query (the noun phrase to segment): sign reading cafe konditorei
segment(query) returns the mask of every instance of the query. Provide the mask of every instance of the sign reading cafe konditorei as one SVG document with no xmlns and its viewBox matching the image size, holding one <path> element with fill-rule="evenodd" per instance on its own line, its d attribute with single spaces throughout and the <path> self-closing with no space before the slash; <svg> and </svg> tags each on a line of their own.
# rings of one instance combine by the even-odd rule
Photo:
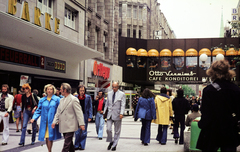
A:
<svg viewBox="0 0 240 152">
<path fill-rule="evenodd" d="M 166 71 L 168 72 L 162 71 L 149 71 L 148 76 L 148 80 L 151 81 L 198 81 L 198 76 L 196 76 L 197 74 L 192 71 L 191 71 L 188 73 L 183 72 L 175 73 L 171 72 L 173 71 Z"/>
</svg>

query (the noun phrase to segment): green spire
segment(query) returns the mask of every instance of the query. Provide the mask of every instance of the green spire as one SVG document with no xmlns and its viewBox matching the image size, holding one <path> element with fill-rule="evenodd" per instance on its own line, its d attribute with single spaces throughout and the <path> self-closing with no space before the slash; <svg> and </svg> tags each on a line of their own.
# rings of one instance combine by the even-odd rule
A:
<svg viewBox="0 0 240 152">
<path fill-rule="evenodd" d="M 220 37 L 224 37 L 224 29 L 223 16 L 223 7 L 222 10 L 221 15 L 221 19 L 220 32 Z"/>
</svg>

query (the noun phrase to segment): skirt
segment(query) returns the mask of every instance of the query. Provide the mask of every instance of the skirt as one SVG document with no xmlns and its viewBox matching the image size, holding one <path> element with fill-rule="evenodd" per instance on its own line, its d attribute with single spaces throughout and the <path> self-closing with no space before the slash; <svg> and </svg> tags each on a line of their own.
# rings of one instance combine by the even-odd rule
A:
<svg viewBox="0 0 240 152">
<path fill-rule="evenodd" d="M 17 106 L 16 110 L 14 112 L 14 118 L 16 118 L 16 119 L 20 117 L 21 115 L 21 106 Z"/>
</svg>

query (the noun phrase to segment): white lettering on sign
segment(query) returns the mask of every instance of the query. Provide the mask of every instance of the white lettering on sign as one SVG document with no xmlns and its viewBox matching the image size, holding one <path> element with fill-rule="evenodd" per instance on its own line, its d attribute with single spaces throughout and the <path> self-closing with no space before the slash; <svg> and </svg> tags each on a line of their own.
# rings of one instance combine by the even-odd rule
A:
<svg viewBox="0 0 240 152">
<path fill-rule="evenodd" d="M 154 71 L 149 71 L 149 75 L 152 76 L 163 76 L 165 74 L 167 76 L 193 76 L 197 74 L 195 72 L 194 74 L 192 70 L 190 73 L 181 72 L 179 73 L 173 73 L 170 71 L 166 72 Z"/>
</svg>

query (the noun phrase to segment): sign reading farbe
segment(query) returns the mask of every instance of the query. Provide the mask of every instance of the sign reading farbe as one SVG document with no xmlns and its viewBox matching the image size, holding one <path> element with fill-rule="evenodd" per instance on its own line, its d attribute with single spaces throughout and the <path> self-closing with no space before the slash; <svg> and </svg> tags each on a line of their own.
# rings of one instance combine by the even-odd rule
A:
<svg viewBox="0 0 240 152">
<path fill-rule="evenodd" d="M 93 75 L 96 76 L 103 77 L 105 79 L 109 79 L 110 75 L 110 68 L 103 65 L 103 63 L 99 63 L 98 65 L 97 61 L 94 61 L 93 68 Z"/>
</svg>

